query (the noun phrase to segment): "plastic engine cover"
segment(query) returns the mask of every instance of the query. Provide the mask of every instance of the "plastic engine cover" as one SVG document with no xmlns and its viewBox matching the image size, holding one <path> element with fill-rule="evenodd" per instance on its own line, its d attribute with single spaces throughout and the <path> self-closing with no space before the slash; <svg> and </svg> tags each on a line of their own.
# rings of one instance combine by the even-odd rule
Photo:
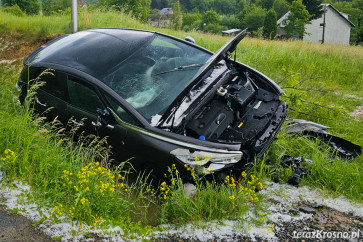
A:
<svg viewBox="0 0 363 242">
<path fill-rule="evenodd" d="M 205 106 L 194 116 L 192 120 L 188 123 L 187 128 L 191 130 L 197 134 L 195 135 L 204 136 L 208 140 L 214 140 L 218 139 L 223 132 L 233 120 L 233 112 L 230 107 L 220 100 L 214 100 Z"/>
</svg>

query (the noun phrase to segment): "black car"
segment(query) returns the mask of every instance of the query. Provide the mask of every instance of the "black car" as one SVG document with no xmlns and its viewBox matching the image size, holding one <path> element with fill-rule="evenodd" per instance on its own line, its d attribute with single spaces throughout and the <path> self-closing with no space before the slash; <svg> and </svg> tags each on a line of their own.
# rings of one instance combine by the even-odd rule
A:
<svg viewBox="0 0 363 242">
<path fill-rule="evenodd" d="M 69 35 L 63 35 L 45 44 L 36 50 L 24 60 L 24 66 L 17 84 L 21 92 L 20 99 L 23 103 L 29 83 L 46 69 L 51 68 L 54 74 L 43 75 L 40 79 L 46 83 L 37 90 L 35 110 L 48 116 L 50 121 L 57 116 L 64 123 L 70 120 L 87 134 L 95 134 L 101 137 L 108 136 L 108 143 L 112 146 L 115 159 L 120 162 L 133 157 L 131 162 L 135 167 L 162 172 L 165 168 L 175 164 L 181 172 L 186 164 L 199 168 L 199 172 L 206 173 L 210 171 L 219 172 L 241 169 L 245 163 L 257 156 L 261 157 L 274 139 L 287 115 L 286 104 L 278 98 L 283 92 L 272 80 L 250 67 L 230 58 L 239 43 L 247 32 L 243 31 L 214 53 L 196 45 L 191 41 L 187 41 L 163 34 L 149 31 L 125 29 L 92 29 Z"/>
</svg>

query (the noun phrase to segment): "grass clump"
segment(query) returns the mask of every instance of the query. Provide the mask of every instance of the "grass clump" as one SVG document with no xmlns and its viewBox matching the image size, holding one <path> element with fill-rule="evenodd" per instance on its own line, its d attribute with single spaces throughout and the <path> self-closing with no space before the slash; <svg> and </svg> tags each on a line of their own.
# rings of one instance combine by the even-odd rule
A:
<svg viewBox="0 0 363 242">
<path fill-rule="evenodd" d="M 199 175 L 195 168 L 186 165 L 187 170 L 189 170 L 193 179 L 195 185 L 190 188 L 186 188 L 179 176 L 179 173 L 175 166 L 169 168 L 169 175 L 167 181 L 161 182 L 159 199 L 162 201 L 161 208 L 161 221 L 164 223 L 185 223 L 191 221 L 208 221 L 224 219 L 241 220 L 250 211 L 259 211 L 261 208 L 260 203 L 263 197 L 258 193 L 263 187 L 263 185 L 256 176 L 252 174 L 248 177 L 244 171 L 238 180 L 231 176 L 227 176 L 222 184 L 207 180 L 203 175 Z"/>
</svg>

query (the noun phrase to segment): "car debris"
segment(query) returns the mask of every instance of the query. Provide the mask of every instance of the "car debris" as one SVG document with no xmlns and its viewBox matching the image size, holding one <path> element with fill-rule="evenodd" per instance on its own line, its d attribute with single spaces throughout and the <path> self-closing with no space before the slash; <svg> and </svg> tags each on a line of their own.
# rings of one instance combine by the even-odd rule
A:
<svg viewBox="0 0 363 242">
<path fill-rule="evenodd" d="M 326 126 L 309 121 L 300 119 L 289 119 L 285 122 L 289 125 L 286 126 L 285 132 L 291 134 L 299 134 L 310 137 L 318 138 L 331 147 L 334 151 L 339 159 L 346 160 L 353 159 L 357 157 L 362 154 L 362 148 L 359 146 L 349 141 L 339 137 L 333 135 L 326 130 L 330 128 Z"/>
<path fill-rule="evenodd" d="M 286 168 L 289 167 L 293 167 L 294 169 L 294 173 L 288 180 L 288 184 L 295 186 L 299 186 L 300 180 L 302 177 L 308 174 L 310 170 L 313 163 L 313 161 L 309 159 L 306 159 L 302 157 L 294 157 L 285 155 L 281 158 L 281 162 L 282 166 Z M 308 166 L 305 165 L 308 164 Z"/>
</svg>

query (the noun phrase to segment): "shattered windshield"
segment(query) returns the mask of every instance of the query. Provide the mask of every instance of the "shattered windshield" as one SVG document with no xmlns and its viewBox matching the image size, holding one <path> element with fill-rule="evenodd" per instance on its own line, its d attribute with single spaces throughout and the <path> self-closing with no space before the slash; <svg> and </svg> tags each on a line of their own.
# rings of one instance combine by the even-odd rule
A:
<svg viewBox="0 0 363 242">
<path fill-rule="evenodd" d="M 109 86 L 128 102 L 141 114 L 150 122 L 153 118 L 153 123 L 156 122 L 155 117 L 162 115 L 169 106 L 188 84 L 201 66 L 210 58 L 211 54 L 180 42 L 169 38 L 157 35 L 150 43 L 139 49 L 125 61 L 109 74 L 104 77 L 103 82 Z"/>
</svg>

